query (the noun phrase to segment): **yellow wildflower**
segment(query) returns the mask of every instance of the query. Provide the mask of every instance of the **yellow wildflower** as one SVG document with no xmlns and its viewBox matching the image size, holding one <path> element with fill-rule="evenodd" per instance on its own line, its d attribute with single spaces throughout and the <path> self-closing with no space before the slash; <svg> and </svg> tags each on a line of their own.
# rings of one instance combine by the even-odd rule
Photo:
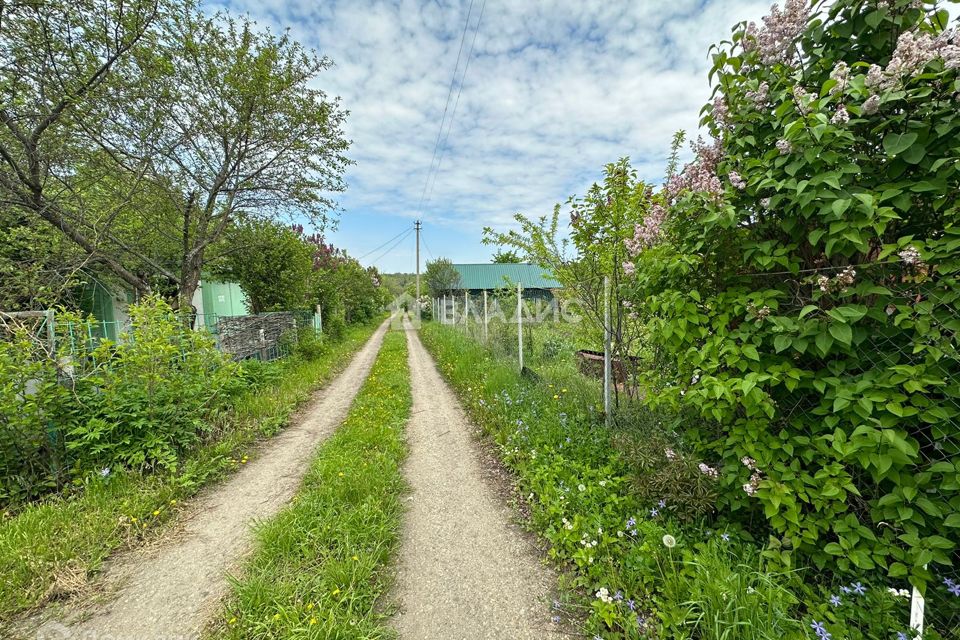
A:
<svg viewBox="0 0 960 640">
<path fill-rule="evenodd" d="M 317 619 L 315 617 L 311 617 L 309 621 L 310 626 L 311 625 L 315 625 L 317 623 Z"/>
<path fill-rule="evenodd" d="M 336 595 L 340 594 L 341 590 L 338 588 L 336 588 L 332 593 L 332 595 L 336 596 Z"/>
<path fill-rule="evenodd" d="M 278 613 L 276 614 L 274 614 L 273 619 L 275 620 L 279 620 L 280 618 L 280 614 Z"/>
<path fill-rule="evenodd" d="M 237 618 L 236 617 L 232 617 L 227 623 L 231 625 L 234 624 L 237 622 Z"/>
<path fill-rule="evenodd" d="M 160 511 L 159 510 L 155 510 L 153 513 L 154 516 L 156 516 L 160 515 Z"/>
</svg>

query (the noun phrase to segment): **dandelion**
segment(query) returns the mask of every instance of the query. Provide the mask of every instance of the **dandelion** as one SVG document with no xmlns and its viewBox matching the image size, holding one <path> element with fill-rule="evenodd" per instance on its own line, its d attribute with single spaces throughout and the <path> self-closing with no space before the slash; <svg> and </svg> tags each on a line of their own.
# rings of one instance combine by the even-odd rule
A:
<svg viewBox="0 0 960 640">
<path fill-rule="evenodd" d="M 666 548 L 671 549 L 675 547 L 677 542 L 673 536 L 669 534 L 665 534 L 662 539 L 663 544 Z"/>
</svg>

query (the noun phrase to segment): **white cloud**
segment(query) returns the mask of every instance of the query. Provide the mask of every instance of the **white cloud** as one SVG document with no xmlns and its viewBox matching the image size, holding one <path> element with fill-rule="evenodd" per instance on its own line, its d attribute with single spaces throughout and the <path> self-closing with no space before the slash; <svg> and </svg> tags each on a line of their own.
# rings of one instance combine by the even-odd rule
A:
<svg viewBox="0 0 960 640">
<path fill-rule="evenodd" d="M 606 163 L 629 154 L 643 177 L 656 181 L 662 175 L 671 137 L 677 129 L 696 130 L 699 108 L 708 100 L 708 47 L 729 36 L 732 25 L 743 19 L 759 19 L 771 0 L 691 0 L 624 2 L 565 0 L 526 2 L 488 1 L 443 161 L 424 215 L 428 221 L 474 232 L 485 224 L 506 222 L 517 211 L 541 215 L 573 193 L 583 191 Z M 230 0 L 228 5 L 275 29 L 290 28 L 295 37 L 333 59 L 337 65 L 317 80 L 328 94 L 341 96 L 350 114 L 347 128 L 356 165 L 348 173 L 349 190 L 341 199 L 346 211 L 357 209 L 413 218 L 421 196 L 469 3 L 355 0 Z M 473 0 L 473 24 L 483 0 Z"/>
</svg>

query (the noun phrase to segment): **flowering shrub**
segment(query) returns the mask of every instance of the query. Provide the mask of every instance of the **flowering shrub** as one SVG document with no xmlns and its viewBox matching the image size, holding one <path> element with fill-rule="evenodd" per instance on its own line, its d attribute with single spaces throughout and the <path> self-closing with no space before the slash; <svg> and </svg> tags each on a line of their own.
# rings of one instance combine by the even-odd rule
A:
<svg viewBox="0 0 960 640">
<path fill-rule="evenodd" d="M 761 512 L 774 535 L 766 555 L 789 564 L 797 551 L 820 566 L 851 573 L 877 571 L 923 583 L 956 555 L 960 522 L 960 364 L 957 339 L 960 286 L 957 158 L 960 154 L 960 32 L 946 28 L 946 15 L 909 0 L 870 2 L 843 0 L 811 7 L 801 0 L 790 0 L 758 25 L 738 25 L 731 41 L 713 50 L 716 97 L 702 112 L 716 142 L 695 145 L 696 157 L 655 196 L 665 208 L 652 210 L 627 246 L 635 274 L 629 288 L 655 342 L 673 366 L 648 372 L 651 399 L 697 410 L 703 419 L 687 422 L 681 436 L 701 459 L 718 461 L 719 508 L 748 522 Z"/>
</svg>

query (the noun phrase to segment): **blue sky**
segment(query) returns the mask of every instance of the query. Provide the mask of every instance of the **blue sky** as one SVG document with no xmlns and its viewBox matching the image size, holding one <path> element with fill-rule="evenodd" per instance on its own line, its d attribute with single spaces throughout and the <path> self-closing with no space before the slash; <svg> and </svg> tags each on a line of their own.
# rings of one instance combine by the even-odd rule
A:
<svg viewBox="0 0 960 640">
<path fill-rule="evenodd" d="M 695 134 L 699 108 L 708 100 L 708 47 L 729 36 L 731 27 L 740 20 L 757 20 L 768 11 L 770 0 L 486 0 L 472 57 L 435 181 L 420 215 L 424 222 L 423 260 L 442 255 L 459 262 L 486 262 L 494 249 L 480 244 L 482 226 L 506 228 L 515 212 L 540 216 L 597 180 L 604 164 L 629 155 L 643 178 L 657 182 L 662 175 L 671 137 L 678 128 Z M 419 2 L 408 0 L 226 0 L 231 11 L 247 13 L 261 24 L 276 30 L 288 28 L 297 39 L 332 59 L 336 65 L 315 83 L 350 111 L 346 131 L 353 144 L 349 154 L 357 163 L 347 173 L 348 190 L 339 198 L 343 210 L 338 229 L 327 235 L 334 243 L 384 271 L 414 271 L 413 235 L 390 252 L 372 250 L 413 225 L 429 168 L 471 0 Z M 461 76 L 483 0 L 473 0 L 470 27 L 458 71 Z"/>
</svg>

